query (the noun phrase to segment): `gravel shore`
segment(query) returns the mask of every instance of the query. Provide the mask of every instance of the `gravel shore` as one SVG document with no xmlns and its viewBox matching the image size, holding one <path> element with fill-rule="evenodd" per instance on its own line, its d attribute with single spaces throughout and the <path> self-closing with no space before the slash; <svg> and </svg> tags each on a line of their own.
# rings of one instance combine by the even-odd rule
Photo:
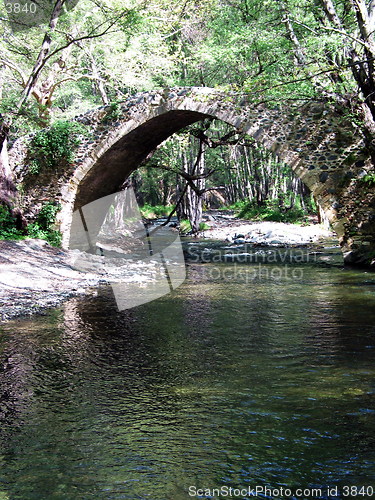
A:
<svg viewBox="0 0 375 500">
<path fill-rule="evenodd" d="M 289 223 L 283 223 L 266 221 L 260 222 L 252 222 L 235 218 L 234 215 L 228 214 L 222 212 L 215 216 L 210 216 L 206 217 L 206 222 L 211 228 L 200 233 L 200 237 L 208 239 L 223 240 L 231 242 L 240 240 L 247 243 L 269 245 L 303 245 L 316 242 L 322 239 L 333 237 L 335 235 L 328 229 L 319 224 L 298 225 Z"/>
<path fill-rule="evenodd" d="M 108 263 L 109 259 L 94 255 L 80 259 L 77 266 L 78 251 L 66 251 L 50 246 L 45 240 L 31 239 L 19 241 L 0 241 L 0 321 L 5 321 L 17 317 L 39 313 L 48 308 L 57 306 L 70 297 L 85 295 L 94 295 L 99 285 L 111 284 L 117 281 L 135 282 L 150 281 L 157 271 L 153 263 L 136 262 L 128 259 L 122 263 L 117 259 L 116 264 L 112 268 Z"/>
<path fill-rule="evenodd" d="M 147 262 L 128 259 L 122 261 L 118 259 L 111 264 L 111 260 L 97 255 L 91 255 L 81 259 L 78 250 L 66 251 L 50 246 L 46 241 L 33 239 L 18 241 L 0 241 L 0 321 L 5 321 L 17 317 L 39 313 L 48 308 L 57 306 L 69 298 L 74 296 L 96 294 L 98 285 L 108 285 L 117 282 L 139 283 L 152 281 L 159 271 L 153 261 Z M 211 229 L 205 231 L 200 235 L 204 238 L 227 241 L 266 245 L 298 245 L 315 242 L 333 235 L 329 231 L 318 225 L 299 226 L 272 222 L 250 223 L 246 221 L 238 221 L 229 216 L 210 220 Z"/>
</svg>

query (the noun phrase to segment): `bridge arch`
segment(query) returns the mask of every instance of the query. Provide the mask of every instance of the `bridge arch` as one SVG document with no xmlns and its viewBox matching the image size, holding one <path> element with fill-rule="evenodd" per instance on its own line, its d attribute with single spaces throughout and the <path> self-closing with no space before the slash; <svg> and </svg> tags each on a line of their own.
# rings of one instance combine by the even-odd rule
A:
<svg viewBox="0 0 375 500">
<path fill-rule="evenodd" d="M 76 154 L 76 159 L 70 170 L 55 174 L 43 180 L 43 186 L 32 185 L 28 191 L 28 204 L 37 206 L 41 188 L 59 201 L 62 207 L 58 218 L 64 246 L 68 248 L 71 229 L 72 213 L 86 204 L 109 194 L 116 192 L 130 173 L 162 142 L 181 128 L 208 117 L 221 120 L 250 135 L 259 143 L 283 159 L 310 189 L 339 237 L 346 262 L 370 264 L 375 254 L 375 219 L 374 198 L 369 199 L 365 210 L 361 210 L 357 203 L 363 195 L 363 187 L 360 180 L 373 167 L 362 138 L 345 109 L 322 100 L 295 104 L 269 104 L 255 103 L 249 95 L 223 92 L 212 89 L 195 87 L 191 88 L 166 89 L 162 91 L 140 93 L 115 106 L 100 107 L 75 119 L 90 127 L 93 137 L 83 140 Z M 16 147 L 11 156 L 14 169 L 20 178 L 27 173 L 27 165 L 21 163 L 27 154 Z"/>
</svg>

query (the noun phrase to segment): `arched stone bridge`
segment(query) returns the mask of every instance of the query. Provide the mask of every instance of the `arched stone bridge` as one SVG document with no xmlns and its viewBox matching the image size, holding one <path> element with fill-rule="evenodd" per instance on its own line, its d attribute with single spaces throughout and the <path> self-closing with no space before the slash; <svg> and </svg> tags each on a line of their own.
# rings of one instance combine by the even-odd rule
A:
<svg viewBox="0 0 375 500">
<path fill-rule="evenodd" d="M 10 162 L 18 181 L 24 184 L 23 204 L 26 212 L 35 213 L 45 201 L 53 199 L 60 202 L 62 208 L 58 216 L 59 227 L 63 234 L 63 243 L 65 247 L 69 246 L 73 211 L 92 201 L 118 191 L 126 178 L 160 143 L 181 128 L 208 117 L 219 119 L 250 135 L 258 142 L 275 153 L 286 162 L 310 189 L 339 237 L 346 263 L 375 265 L 375 202 L 374 189 L 362 179 L 367 173 L 375 171 L 360 132 L 346 109 L 322 100 L 300 104 L 275 105 L 253 104 L 250 96 L 196 87 L 139 93 L 122 102 L 114 114 L 112 106 L 100 107 L 76 118 L 77 121 L 89 126 L 92 133 L 91 139 L 83 139 L 77 151 L 74 163 L 62 172 L 56 171 L 44 172 L 37 176 L 28 174 L 27 155 L 27 140 L 18 140 L 10 153 Z"/>
</svg>

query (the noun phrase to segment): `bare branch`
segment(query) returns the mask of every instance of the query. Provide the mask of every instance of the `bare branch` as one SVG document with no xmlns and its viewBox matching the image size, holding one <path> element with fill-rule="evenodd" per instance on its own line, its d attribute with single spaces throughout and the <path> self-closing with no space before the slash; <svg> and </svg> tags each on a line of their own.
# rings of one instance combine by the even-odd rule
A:
<svg viewBox="0 0 375 500">
<path fill-rule="evenodd" d="M 1 59 L 0 57 L 0 63 L 1 63 L 5 65 L 19 74 L 22 80 L 21 81 L 21 85 L 24 86 L 25 86 L 26 82 L 26 77 L 22 70 L 15 64 L 7 59 L 7 58 L 2 57 Z"/>
<path fill-rule="evenodd" d="M 148 164 L 147 167 L 151 168 L 155 168 L 171 172 L 175 174 L 179 175 L 188 181 L 192 181 L 206 178 L 210 175 L 217 170 L 211 170 L 201 174 L 190 174 L 182 170 L 178 170 L 163 164 Z"/>
<path fill-rule="evenodd" d="M 291 80 L 267 87 L 262 87 L 264 88 L 251 92 L 247 92 L 246 95 L 254 95 L 261 94 L 265 92 L 265 90 L 271 90 L 277 88 L 294 83 L 297 83 L 310 80 L 321 75 L 326 74 L 333 72 L 338 70 L 335 68 L 331 68 L 326 70 L 325 70 L 312 74 L 308 76 Z M 371 59 L 366 58 L 366 59 L 360 61 L 356 61 L 352 63 L 342 66 L 343 69 L 348 69 L 369 62 L 369 60 L 374 61 L 375 58 L 369 58 Z M 240 93 L 237 94 L 240 95 Z M 299 100 L 301 99 L 296 99 Z"/>
<path fill-rule="evenodd" d="M 95 33 L 96 29 L 104 24 L 104 22 L 99 25 L 86 35 L 76 38 L 72 38 L 65 44 L 50 52 L 51 41 L 50 32 L 55 31 L 58 18 L 60 14 L 62 7 L 66 0 L 57 0 L 50 21 L 50 28 L 49 32 L 45 34 L 44 40 L 36 62 L 29 78 L 27 82 L 22 96 L 18 104 L 18 109 L 20 109 L 27 99 L 40 74 L 40 73 L 48 61 L 57 54 L 71 46 L 71 45 L 84 40 L 90 39 L 99 38 L 111 32 L 111 28 L 129 11 L 127 10 L 122 11 L 120 15 L 116 16 L 103 31 L 99 33 Z"/>
<path fill-rule="evenodd" d="M 368 44 L 362 40 L 347 33 L 347 32 L 331 27 L 325 26 L 321 26 L 321 28 L 328 31 L 332 31 L 337 33 L 345 37 L 350 39 L 363 46 L 366 48 L 368 48 Z"/>
</svg>

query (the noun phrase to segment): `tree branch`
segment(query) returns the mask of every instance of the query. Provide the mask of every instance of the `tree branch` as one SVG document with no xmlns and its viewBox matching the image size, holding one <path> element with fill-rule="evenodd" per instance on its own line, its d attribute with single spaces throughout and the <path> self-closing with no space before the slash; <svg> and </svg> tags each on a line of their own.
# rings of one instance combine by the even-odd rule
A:
<svg viewBox="0 0 375 500">
<path fill-rule="evenodd" d="M 1 63 L 7 66 L 11 69 L 17 72 L 20 76 L 22 80 L 21 86 L 25 86 L 26 82 L 26 77 L 22 70 L 16 65 L 7 59 L 3 57 L 0 59 L 0 63 Z"/>
<path fill-rule="evenodd" d="M 51 45 L 52 41 L 50 34 L 55 30 L 61 11 L 66 0 L 56 0 L 50 19 L 48 32 L 45 33 L 41 49 L 38 55 L 37 59 L 31 72 L 30 76 L 25 85 L 24 90 L 20 99 L 17 106 L 17 110 L 21 108 L 28 98 L 39 77 L 39 75 L 47 60 Z"/>
<path fill-rule="evenodd" d="M 360 39 L 351 35 L 344 31 L 340 30 L 336 28 L 325 26 L 321 26 L 321 30 L 322 29 L 329 31 L 332 31 L 337 33 L 352 40 L 361 45 L 367 48 L 369 47 L 367 43 Z"/>
<path fill-rule="evenodd" d="M 62 7 L 66 0 L 57 0 L 51 17 L 49 32 L 45 34 L 44 40 L 36 62 L 29 78 L 27 82 L 22 96 L 18 104 L 18 109 L 20 109 L 26 101 L 42 70 L 48 61 L 57 54 L 71 46 L 71 45 L 84 40 L 99 38 L 111 32 L 111 28 L 129 11 L 127 10 L 122 11 L 120 15 L 116 16 L 104 30 L 99 33 L 95 33 L 96 29 L 105 23 L 100 24 L 89 33 L 77 38 L 72 38 L 65 44 L 50 52 L 50 48 L 51 42 L 50 33 L 55 30 L 58 18 L 60 14 Z"/>
</svg>

